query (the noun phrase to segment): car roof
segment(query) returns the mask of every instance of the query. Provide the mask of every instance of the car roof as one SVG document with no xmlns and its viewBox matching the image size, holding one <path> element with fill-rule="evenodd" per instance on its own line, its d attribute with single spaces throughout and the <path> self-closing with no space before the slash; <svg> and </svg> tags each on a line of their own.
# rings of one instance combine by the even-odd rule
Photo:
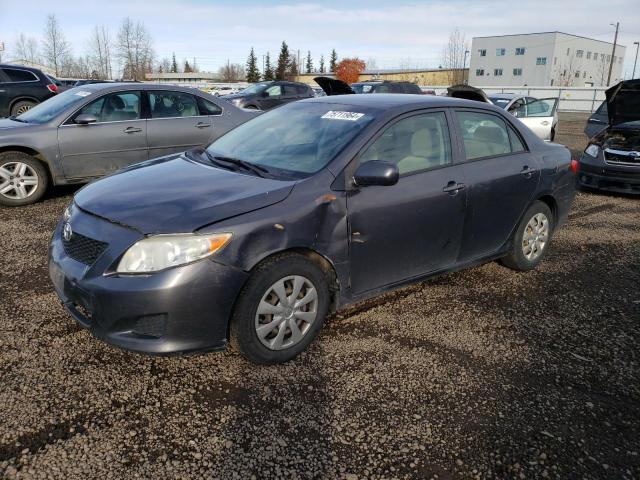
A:
<svg viewBox="0 0 640 480">
<path fill-rule="evenodd" d="M 511 99 L 513 99 L 521 97 L 525 97 L 525 95 L 518 94 L 512 93 L 497 93 L 495 94 L 491 94 L 487 96 L 490 98 Z"/>
<path fill-rule="evenodd" d="M 418 108 L 449 107 L 465 107 L 480 108 L 488 110 L 501 112 L 503 110 L 488 103 L 449 97 L 420 95 L 416 94 L 383 94 L 367 95 L 349 94 L 347 95 L 336 95 L 312 98 L 299 101 L 299 103 L 308 102 L 318 103 L 337 104 L 358 107 L 358 106 L 385 109 L 390 109 L 394 108 L 410 110 Z"/>
<path fill-rule="evenodd" d="M 110 82 L 106 83 L 94 83 L 82 85 L 74 88 L 81 89 L 85 91 L 89 91 L 93 93 L 126 90 L 171 90 L 192 93 L 201 91 L 196 88 L 192 87 L 179 86 L 170 84 L 149 83 L 129 82 Z"/>
<path fill-rule="evenodd" d="M 39 68 L 27 66 L 16 64 L 4 64 L 0 63 L 0 68 L 15 68 L 29 71 L 34 72 L 38 72 L 43 73 Z"/>
</svg>

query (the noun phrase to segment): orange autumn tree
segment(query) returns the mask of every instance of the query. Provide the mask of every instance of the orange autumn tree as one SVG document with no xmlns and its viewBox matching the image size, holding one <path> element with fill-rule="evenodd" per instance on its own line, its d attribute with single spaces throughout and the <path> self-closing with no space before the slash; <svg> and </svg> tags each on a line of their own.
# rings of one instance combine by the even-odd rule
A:
<svg viewBox="0 0 640 480">
<path fill-rule="evenodd" d="M 338 79 L 343 81 L 348 84 L 350 84 L 358 81 L 360 75 L 365 69 L 365 62 L 357 58 L 345 58 L 338 63 L 335 70 L 336 76 Z"/>
</svg>

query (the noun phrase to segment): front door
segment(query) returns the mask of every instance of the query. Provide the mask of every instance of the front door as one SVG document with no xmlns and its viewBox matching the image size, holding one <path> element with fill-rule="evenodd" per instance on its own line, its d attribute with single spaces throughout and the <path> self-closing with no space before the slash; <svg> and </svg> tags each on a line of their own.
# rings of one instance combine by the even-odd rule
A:
<svg viewBox="0 0 640 480">
<path fill-rule="evenodd" d="M 456 110 L 457 125 L 463 140 L 465 155 L 464 172 L 468 188 L 469 216 L 460 253 L 460 262 L 472 261 L 496 253 L 508 240 L 531 201 L 537 187 L 540 176 L 540 170 L 534 158 L 527 150 L 523 141 L 513 128 L 499 116 L 495 114 L 470 110 Z"/>
<path fill-rule="evenodd" d="M 104 175 L 129 165 L 148 159 L 146 131 L 146 120 L 141 117 L 141 95 L 139 91 L 123 91 L 107 94 L 86 105 L 78 111 L 66 122 L 58 128 L 58 139 L 64 173 L 67 178 L 84 178 Z M 75 119 L 81 114 L 89 114 L 96 117 L 96 123 L 85 125 L 76 124 Z"/>
<path fill-rule="evenodd" d="M 283 88 L 281 84 L 274 84 L 265 89 L 261 94 L 257 101 L 258 104 L 261 110 L 268 110 L 277 106 L 283 103 L 282 96 L 283 98 Z"/>
<path fill-rule="evenodd" d="M 454 164 L 447 118 L 445 111 L 431 111 L 402 118 L 383 131 L 356 160 L 360 164 L 367 161 L 378 160 L 395 163 L 401 173 L 396 185 L 362 187 L 349 193 L 347 201 L 350 239 L 351 287 L 355 295 L 453 265 L 457 259 L 463 229 L 466 205 L 466 191 L 464 187 L 463 166 Z"/>
<path fill-rule="evenodd" d="M 552 128 L 555 123 L 555 118 L 558 101 L 558 98 L 546 98 L 534 100 L 523 105 L 513 111 L 513 114 L 536 134 L 540 138 L 544 140 L 552 140 Z"/>
<path fill-rule="evenodd" d="M 186 93 L 174 91 L 149 91 L 148 94 L 150 115 L 147 124 L 147 138 L 149 149 L 149 158 L 153 158 L 187 150 L 199 146 L 206 146 L 213 137 L 214 125 L 214 119 L 205 112 L 201 112 L 196 96 Z"/>
</svg>

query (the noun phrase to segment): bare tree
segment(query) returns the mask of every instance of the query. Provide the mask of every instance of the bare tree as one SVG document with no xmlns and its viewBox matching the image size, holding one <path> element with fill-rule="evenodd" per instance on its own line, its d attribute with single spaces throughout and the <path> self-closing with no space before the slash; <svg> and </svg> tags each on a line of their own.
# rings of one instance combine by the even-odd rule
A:
<svg viewBox="0 0 640 480">
<path fill-rule="evenodd" d="M 575 79 L 575 75 L 578 70 L 578 60 L 574 52 L 565 59 L 566 60 L 560 62 L 554 69 L 553 84 L 559 86 L 573 86 Z"/>
<path fill-rule="evenodd" d="M 112 78 L 112 65 L 111 42 L 109 29 L 104 26 L 97 26 L 96 24 L 90 38 L 88 45 L 91 70 L 92 74 L 95 70 L 98 79 L 108 79 Z"/>
<path fill-rule="evenodd" d="M 375 59 L 370 57 L 370 58 L 367 59 L 365 63 L 366 67 L 366 70 L 370 70 L 369 71 L 373 70 L 377 70 L 377 64 Z"/>
<path fill-rule="evenodd" d="M 44 58 L 48 66 L 54 70 L 56 76 L 60 75 L 63 62 L 64 59 L 70 55 L 70 49 L 64 37 L 55 14 L 50 14 L 47 16 L 43 43 L 43 50 Z"/>
<path fill-rule="evenodd" d="M 32 37 L 27 37 L 23 34 L 21 34 L 16 42 L 14 49 L 15 51 L 15 55 L 18 59 L 23 60 L 32 64 L 38 64 L 40 60 L 38 52 L 38 47 L 37 40 Z"/>
<path fill-rule="evenodd" d="M 456 28 L 450 35 L 447 45 L 443 48 L 442 57 L 442 67 L 447 70 L 447 76 L 450 84 L 459 84 L 464 82 L 465 78 L 464 66 L 465 60 L 465 51 L 469 51 L 469 45 L 465 38 L 465 35 Z"/>
<path fill-rule="evenodd" d="M 153 55 L 152 40 L 144 25 L 140 22 L 134 22 L 129 18 L 125 18 L 118 33 L 117 52 L 123 66 L 122 78 L 137 80 L 144 80 L 146 72 L 151 72 L 153 61 Z"/>
<path fill-rule="evenodd" d="M 169 59 L 165 57 L 159 62 L 159 64 L 156 70 L 159 73 L 169 73 L 171 68 L 171 63 Z"/>
<path fill-rule="evenodd" d="M 241 81 L 245 80 L 245 70 L 243 65 L 239 64 L 233 64 L 228 62 L 228 63 L 219 69 L 218 74 L 221 79 L 225 82 L 232 82 Z"/>
</svg>

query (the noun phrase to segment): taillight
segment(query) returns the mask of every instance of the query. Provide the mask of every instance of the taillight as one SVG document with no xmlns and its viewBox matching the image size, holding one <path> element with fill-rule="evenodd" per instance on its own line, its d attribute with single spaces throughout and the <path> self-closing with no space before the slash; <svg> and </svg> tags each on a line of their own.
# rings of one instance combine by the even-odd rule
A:
<svg viewBox="0 0 640 480">
<path fill-rule="evenodd" d="M 57 92 L 58 88 L 55 84 L 48 84 L 46 87 L 50 92 L 55 93 Z"/>
<path fill-rule="evenodd" d="M 575 174 L 578 172 L 579 165 L 578 160 L 574 159 L 572 159 L 570 163 L 570 168 L 569 168 L 572 173 Z"/>
</svg>

